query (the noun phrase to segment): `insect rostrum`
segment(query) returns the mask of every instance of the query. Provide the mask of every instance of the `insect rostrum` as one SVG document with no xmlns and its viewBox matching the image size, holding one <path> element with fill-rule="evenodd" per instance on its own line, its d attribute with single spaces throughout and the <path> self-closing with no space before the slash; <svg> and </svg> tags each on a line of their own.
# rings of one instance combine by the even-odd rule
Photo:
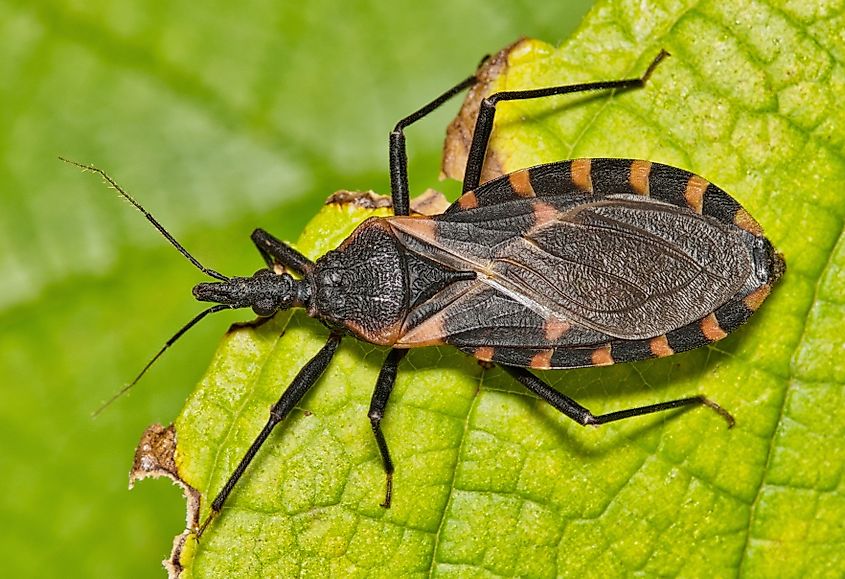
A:
<svg viewBox="0 0 845 579">
<path fill-rule="evenodd" d="M 176 337 L 207 313 L 228 308 L 252 308 L 260 317 L 298 306 L 332 330 L 324 347 L 304 366 L 271 409 L 269 419 L 214 500 L 198 535 L 207 528 L 275 426 L 287 416 L 328 366 L 344 335 L 390 348 L 372 395 L 369 416 L 386 474 L 385 507 L 390 507 L 394 466 L 380 426 L 401 360 L 408 348 L 449 344 L 483 361 L 499 364 L 525 387 L 580 424 L 593 425 L 700 403 L 714 408 L 732 425 L 732 416 L 700 394 L 599 416 L 543 383 L 529 369 L 559 369 L 603 365 L 667 356 L 718 341 L 745 322 L 759 307 L 786 268 L 758 224 L 736 200 L 704 178 L 677 168 L 642 160 L 614 159 L 577 159 L 536 166 L 479 184 L 497 102 L 604 89 L 640 88 L 666 53 L 661 52 L 641 78 L 497 93 L 482 100 L 464 175 L 463 195 L 442 214 L 431 217 L 410 215 L 404 128 L 477 81 L 473 75 L 397 124 L 390 136 L 390 172 L 394 217 L 372 218 L 360 225 L 340 246 L 314 262 L 260 228 L 251 237 L 268 266 L 249 277 L 227 277 L 201 266 L 147 214 L 176 247 L 217 281 L 197 284 L 193 291 L 196 299 L 217 304 L 190 322 Z"/>
</svg>

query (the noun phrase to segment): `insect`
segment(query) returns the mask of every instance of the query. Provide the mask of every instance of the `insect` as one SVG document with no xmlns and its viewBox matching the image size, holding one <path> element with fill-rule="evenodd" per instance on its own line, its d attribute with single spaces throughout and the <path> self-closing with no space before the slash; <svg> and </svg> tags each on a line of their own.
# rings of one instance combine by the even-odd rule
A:
<svg viewBox="0 0 845 579">
<path fill-rule="evenodd" d="M 198 538 L 216 516 L 275 426 L 284 420 L 329 365 L 344 335 L 390 348 L 376 382 L 368 414 L 386 475 L 384 507 L 390 507 L 394 467 L 381 424 L 402 358 L 410 348 L 446 344 L 505 369 L 519 383 L 580 425 L 595 425 L 691 405 L 709 405 L 733 425 L 733 417 L 704 396 L 699 395 L 598 415 L 547 385 L 530 369 L 558 369 L 605 365 L 666 356 L 710 344 L 739 327 L 758 309 L 786 267 L 756 221 L 732 197 L 705 179 L 683 170 L 650 161 L 601 158 L 568 160 L 528 168 L 479 184 L 497 103 L 587 91 L 640 88 L 667 54 L 662 51 L 639 78 L 497 93 L 482 99 L 468 156 L 462 194 L 444 213 L 431 217 L 411 216 L 404 129 L 478 81 L 472 75 L 397 124 L 389 137 L 391 192 L 395 216 L 365 220 L 338 248 L 313 261 L 262 229 L 256 229 L 251 236 L 267 267 L 248 277 L 227 277 L 202 265 L 104 172 L 90 165 L 144 214 L 189 261 L 216 281 L 199 283 L 192 290 L 197 300 L 216 304 L 200 313 L 167 342 L 139 376 L 181 335 L 206 315 L 229 308 L 250 308 L 261 318 L 298 306 L 331 329 L 326 344 L 308 361 L 270 410 L 269 419 L 213 501 L 209 513 L 196 531 Z"/>
</svg>

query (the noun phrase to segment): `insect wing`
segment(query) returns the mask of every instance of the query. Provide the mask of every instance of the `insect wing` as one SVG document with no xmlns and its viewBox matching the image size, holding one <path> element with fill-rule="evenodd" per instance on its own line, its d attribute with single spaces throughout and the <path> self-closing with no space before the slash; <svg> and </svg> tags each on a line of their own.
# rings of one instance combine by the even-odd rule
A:
<svg viewBox="0 0 845 579">
<path fill-rule="evenodd" d="M 581 160 L 536 167 L 494 180 L 463 196 L 444 214 L 433 219 L 397 218 L 390 220 L 398 239 L 409 252 L 424 255 L 449 271 L 476 271 L 476 281 L 453 284 L 412 309 L 397 345 L 403 347 L 441 343 L 450 343 L 481 358 L 517 365 L 539 367 L 568 367 L 612 362 L 610 346 L 628 360 L 666 354 L 711 342 L 745 321 L 763 298 L 746 308 L 742 299 L 754 294 L 764 296 L 777 276 L 780 261 L 754 221 L 730 196 L 701 178 L 680 169 L 639 161 L 594 159 L 592 169 Z M 725 333 L 718 326 L 722 317 L 730 324 Z"/>
<path fill-rule="evenodd" d="M 521 299 L 526 298 L 548 312 L 547 317 L 557 314 L 588 328 L 622 339 L 643 339 L 662 334 L 705 316 L 727 301 L 749 283 L 752 272 L 752 259 L 741 232 L 688 211 L 641 197 L 623 196 L 581 205 L 562 213 L 535 200 L 539 222 L 523 236 L 517 236 L 497 246 L 491 268 L 496 275 L 491 281 Z"/>
</svg>

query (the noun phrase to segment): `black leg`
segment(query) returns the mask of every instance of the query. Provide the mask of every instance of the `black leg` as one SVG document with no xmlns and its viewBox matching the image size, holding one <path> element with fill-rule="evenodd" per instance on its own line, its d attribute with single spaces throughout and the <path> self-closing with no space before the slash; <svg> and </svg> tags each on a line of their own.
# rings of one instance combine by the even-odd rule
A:
<svg viewBox="0 0 845 579">
<path fill-rule="evenodd" d="M 253 231 L 251 238 L 267 264 L 268 267 L 272 269 L 277 264 L 284 266 L 289 267 L 301 275 L 307 271 L 313 266 L 313 262 L 291 247 L 278 239 L 263 229 L 259 228 Z"/>
<path fill-rule="evenodd" d="M 595 416 L 586 408 L 552 388 L 526 369 L 506 366 L 500 366 L 530 391 L 536 394 L 566 416 L 583 426 L 592 425 L 596 426 L 636 416 L 640 416 L 682 407 L 697 405 L 703 405 L 712 409 L 725 419 L 730 429 L 735 423 L 733 416 L 716 403 L 701 395 L 674 400 Z"/>
<path fill-rule="evenodd" d="M 585 83 L 528 90 L 500 92 L 489 96 L 482 100 L 473 134 L 472 142 L 469 150 L 462 191 L 467 192 L 478 187 L 489 140 L 493 125 L 496 104 L 501 101 L 518 100 L 523 100 L 595 90 L 636 88 L 644 86 L 646 82 L 658 64 L 669 54 L 662 49 L 643 75 L 639 78 L 611 81 Z"/>
<path fill-rule="evenodd" d="M 301 370 L 271 409 L 268 421 L 251 445 L 238 465 L 214 500 L 211 505 L 211 511 L 197 531 L 197 539 L 201 536 L 209 524 L 220 512 L 224 503 L 247 468 L 276 425 L 281 422 L 302 398 L 309 389 L 315 384 L 329 364 L 340 343 L 340 335 L 332 333 L 323 347 Z"/>
<path fill-rule="evenodd" d="M 386 476 L 385 499 L 381 506 L 385 508 L 390 508 L 392 495 L 392 478 L 394 467 L 385 438 L 380 426 L 390 395 L 395 384 L 398 365 L 407 353 L 407 349 L 392 349 L 388 355 L 381 369 L 372 397 L 368 414 L 383 463 Z"/>
<path fill-rule="evenodd" d="M 404 129 L 418 120 L 424 117 L 450 99 L 476 82 L 476 76 L 471 76 L 453 87 L 422 108 L 398 122 L 389 137 L 389 157 L 392 201 L 395 215 L 409 215 L 410 208 L 408 176 L 407 171 L 407 159 Z"/>
</svg>

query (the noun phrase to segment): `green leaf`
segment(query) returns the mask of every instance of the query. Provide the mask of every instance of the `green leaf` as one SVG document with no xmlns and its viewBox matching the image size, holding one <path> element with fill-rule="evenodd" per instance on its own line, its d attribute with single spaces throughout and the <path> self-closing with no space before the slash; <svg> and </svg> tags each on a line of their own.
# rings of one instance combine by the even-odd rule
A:
<svg viewBox="0 0 845 579">
<path fill-rule="evenodd" d="M 115 577 L 161 576 L 160 560 L 184 522 L 179 495 L 166 484 L 143 484 L 126 493 L 129 452 L 146 423 L 170 421 L 199 376 L 225 320 L 205 321 L 161 360 L 132 395 L 92 423 L 88 414 L 134 373 L 169 335 L 197 309 L 187 291 L 199 278 L 140 218 L 96 183 L 54 160 L 58 154 L 104 166 L 157 215 L 197 256 L 225 273 L 250 273 L 261 263 L 246 237 L 258 224 L 289 240 L 295 237 L 329 192 L 341 187 L 387 191 L 385 137 L 397 119 L 470 71 L 480 56 L 525 35 L 556 41 L 567 36 L 586 1 L 548 3 L 448 0 L 393 4 L 323 0 L 303 3 L 131 0 L 73 2 L 0 0 L 0 72 L 0 132 L 5 146 L 0 169 L 0 434 L 5 442 L 0 457 L 0 537 L 7 576 Z M 842 8 L 838 2 L 796 0 L 786 3 L 603 3 L 559 59 L 572 80 L 636 74 L 659 46 L 675 51 L 654 81 L 666 83 L 676 65 L 696 73 L 695 81 L 654 102 L 652 108 L 685 124 L 652 127 L 648 116 L 630 133 L 610 132 L 603 115 L 574 144 L 572 155 L 638 155 L 690 167 L 730 190 L 757 216 L 789 260 L 790 272 L 753 323 L 708 355 L 739 354 L 763 364 L 737 380 L 727 398 L 709 387 L 712 372 L 722 375 L 721 362 L 686 370 L 687 381 L 672 387 L 681 357 L 662 362 L 665 379 L 644 385 L 637 372 L 620 384 L 602 369 L 558 376 L 559 387 L 600 411 L 698 390 L 715 395 L 741 418 L 737 431 L 767 447 L 765 467 L 709 442 L 723 427 L 704 413 L 698 452 L 720 451 L 726 471 L 758 468 L 759 489 L 746 518 L 727 539 L 714 538 L 706 519 L 680 541 L 668 531 L 661 548 L 691 549 L 701 540 L 748 545 L 740 557 L 746 575 L 842 575 L 842 462 L 841 277 Z M 639 515 L 583 510 L 585 491 L 612 497 L 613 489 L 585 454 L 615 461 L 624 445 L 673 439 L 636 428 L 629 438 L 555 422 L 548 435 L 574 451 L 550 453 L 569 467 L 566 475 L 543 469 L 530 480 L 555 480 L 554 522 L 540 529 L 563 529 L 553 555 L 559 571 L 601 573 L 595 553 L 612 558 Z M 731 115 L 734 58 L 706 57 L 738 44 L 773 84 L 771 114 Z M 412 188 L 418 192 L 433 184 L 443 127 L 453 108 L 409 130 Z M 616 103 L 599 98 L 560 100 L 562 127 L 584 127 L 582 102 Z M 380 466 L 372 458 L 367 509 L 380 499 Z M 548 410 L 540 406 L 524 415 L 531 429 Z M 683 429 L 701 410 L 666 420 Z M 667 481 L 660 479 L 647 490 L 660 499 Z M 459 573 L 486 574 L 479 566 L 454 567 Z M 782 138 L 783 126 L 770 118 L 795 128 L 796 138 Z M 685 575 L 717 575 L 689 564 Z M 582 446 L 580 435 L 598 441 L 599 451 Z M 640 496 L 614 508 L 640 507 Z M 774 386 L 767 370 L 782 364 Z M 398 417 L 392 435 L 412 422 Z M 426 469 L 445 461 L 419 458 Z M 788 331 L 770 327 L 774 315 Z M 434 360 L 420 368 L 437 373 Z M 540 160 L 529 150 L 526 165 Z M 372 382 L 355 386 L 368 394 Z"/>
<path fill-rule="evenodd" d="M 715 576 L 837 576 L 845 572 L 845 535 L 843 370 L 838 358 L 844 347 L 842 218 L 845 136 L 843 54 L 843 8 L 839 5 L 751 2 L 600 2 L 572 38 L 557 49 L 535 41 L 519 44 L 497 89 L 637 77 L 662 47 L 672 53 L 641 91 L 502 104 L 492 146 L 504 171 L 578 155 L 646 158 L 690 169 L 728 190 L 759 220 L 788 261 L 788 274 L 751 323 L 712 347 L 645 363 L 543 374 L 554 386 L 598 413 L 704 392 L 732 412 L 738 423 L 731 431 L 708 409 L 636 418 L 597 429 L 581 429 L 520 389 L 499 371 L 483 371 L 474 360 L 447 348 L 412 351 L 402 366 L 383 426 L 397 465 L 393 509 L 379 508 L 385 479 L 365 411 L 385 351 L 347 339 L 327 372 L 290 419 L 274 433 L 200 543 L 191 543 L 183 558 L 189 576 L 306 575 L 310 576 L 419 575 L 457 576 L 656 575 Z M 177 422 L 179 474 L 202 493 L 207 507 L 266 420 L 268 408 L 326 337 L 326 331 L 298 311 L 256 328 L 244 327 L 231 332 Z M 312 257 L 337 244 L 367 214 L 330 205 L 317 215 L 298 243 Z"/>
<path fill-rule="evenodd" d="M 482 55 L 524 34 L 563 38 L 576 25 L 591 0 L 561 3 L 538 13 L 512 1 L 438 0 L 406 2 L 315 0 L 306 2 L 151 0 L 0 0 L 0 335 L 0 511 L 4 577 L 162 577 L 161 561 L 185 521 L 181 496 L 166 484 L 142 484 L 126 492 L 132 450 L 146 424 L 172 421 L 203 372 L 224 328 L 243 314 L 221 314 L 198 325 L 161 359 L 132 393 L 93 421 L 90 413 L 137 372 L 167 338 L 199 309 L 189 289 L 203 277 L 175 253 L 144 219 L 91 175 L 85 175 L 55 159 L 59 155 L 104 167 L 207 265 L 228 273 L 249 274 L 263 263 L 247 238 L 252 228 L 262 225 L 283 238 L 295 238 L 332 190 L 344 188 L 387 190 L 386 139 L 394 123 L 423 100 L 469 73 Z M 412 183 L 416 191 L 436 182 L 441 135 L 454 106 L 409 131 Z"/>
</svg>

